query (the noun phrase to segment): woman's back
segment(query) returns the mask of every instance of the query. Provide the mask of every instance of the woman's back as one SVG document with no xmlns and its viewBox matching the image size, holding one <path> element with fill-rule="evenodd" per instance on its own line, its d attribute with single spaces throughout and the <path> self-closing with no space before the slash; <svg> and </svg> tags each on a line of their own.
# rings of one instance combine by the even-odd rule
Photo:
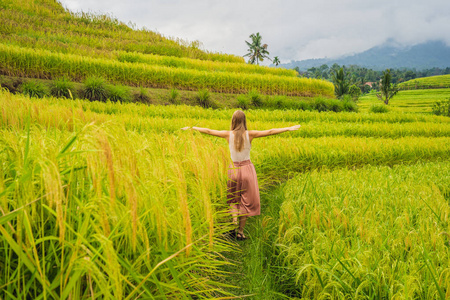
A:
<svg viewBox="0 0 450 300">
<path fill-rule="evenodd" d="M 229 140 L 229 146 L 230 150 L 231 158 L 233 162 L 238 162 L 248 160 L 250 160 L 250 152 L 251 146 L 248 131 L 245 131 L 243 139 L 244 141 L 243 148 L 241 151 L 237 151 L 235 147 L 234 138 L 235 138 L 234 133 L 233 131 L 230 131 Z"/>
</svg>

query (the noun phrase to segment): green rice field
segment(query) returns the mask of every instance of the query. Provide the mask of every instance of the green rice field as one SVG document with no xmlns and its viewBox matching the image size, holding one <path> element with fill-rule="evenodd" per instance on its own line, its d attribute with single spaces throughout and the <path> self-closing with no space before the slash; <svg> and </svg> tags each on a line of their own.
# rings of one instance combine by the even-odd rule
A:
<svg viewBox="0 0 450 300">
<path fill-rule="evenodd" d="M 296 71 L 245 64 L 243 57 L 202 50 L 198 42 L 190 43 L 125 24 L 110 16 L 69 12 L 56 0 L 0 0 L 0 73 L 18 93 L 14 94 L 0 87 L 0 299 L 10 300 L 23 299 L 258 299 L 450 299 L 450 117 L 431 115 L 433 103 L 450 98 L 450 90 L 445 77 L 417 80 L 425 84 L 403 85 L 403 89 L 391 100 L 386 113 L 371 113 L 372 105 L 383 105 L 373 92 L 359 99 L 357 112 L 294 110 L 276 103 L 314 100 L 336 102 L 333 84 L 328 81 L 297 77 Z M 253 104 L 245 110 L 249 130 L 263 130 L 300 124 L 300 130 L 253 140 L 251 158 L 257 172 L 261 195 L 262 214 L 248 219 L 245 229 L 246 241 L 231 240 L 226 234 L 233 227 L 227 204 L 227 172 L 231 162 L 228 145 L 224 139 L 180 129 L 186 125 L 228 130 L 239 96 L 249 97 L 250 91 L 275 104 L 268 109 Z M 83 81 L 92 76 L 101 77 L 112 84 L 133 86 L 142 91 L 153 89 L 163 105 L 135 102 L 88 101 L 70 95 L 69 99 L 46 96 L 37 98 L 20 93 L 23 87 L 13 85 L 34 78 L 51 85 L 50 80 L 61 78 L 76 82 L 72 89 L 80 89 Z M 216 109 L 194 106 L 195 92 L 207 90 L 218 94 L 225 104 Z M 168 95 L 178 89 L 191 96 L 191 102 L 184 96 L 168 104 Z"/>
<path fill-rule="evenodd" d="M 247 112 L 250 129 L 265 129 L 301 124 L 300 131 L 254 141 L 252 159 L 256 167 L 263 195 L 263 214 L 249 221 L 247 233 L 252 239 L 239 244 L 222 237 L 230 227 L 226 211 L 226 170 L 230 162 L 226 141 L 180 130 L 185 125 L 227 129 L 233 110 L 214 110 L 185 106 L 148 106 L 140 104 L 105 103 L 51 98 L 38 99 L 2 92 L 0 96 L 1 109 L 0 170 L 1 230 L 0 253 L 0 284 L 2 298 L 27 297 L 35 298 L 96 297 L 120 299 L 140 295 L 144 298 L 213 298 L 249 295 L 255 299 L 277 299 L 281 297 L 332 297 L 336 298 L 423 297 L 439 299 L 448 293 L 448 210 L 450 135 L 450 119 L 428 115 L 391 112 L 384 114 L 360 113 L 332 113 L 252 110 Z M 270 196 L 276 187 L 281 196 L 275 200 Z M 241 278 L 250 278 L 244 283 L 235 280 L 238 273 Z M 259 281 L 261 274 L 266 274 L 266 285 Z M 249 251 L 254 254 L 251 259 L 242 254 Z"/>
<path fill-rule="evenodd" d="M 389 101 L 389 109 L 400 112 L 423 113 L 431 112 L 434 104 L 439 101 L 448 100 L 450 97 L 450 88 L 443 88 L 441 89 L 423 89 L 401 90 Z M 374 93 L 361 97 L 358 104 L 362 111 L 367 111 L 373 105 L 382 104 L 382 102 L 378 99 Z"/>
</svg>

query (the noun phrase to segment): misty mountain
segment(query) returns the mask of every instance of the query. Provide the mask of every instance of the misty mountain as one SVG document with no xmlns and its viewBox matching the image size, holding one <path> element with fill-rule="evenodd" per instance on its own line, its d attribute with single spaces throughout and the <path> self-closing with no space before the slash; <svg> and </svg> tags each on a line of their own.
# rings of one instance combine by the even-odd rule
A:
<svg viewBox="0 0 450 300">
<path fill-rule="evenodd" d="M 435 67 L 443 68 L 450 67 L 450 47 L 441 41 L 434 41 L 406 47 L 401 47 L 391 42 L 388 42 L 380 46 L 377 46 L 358 54 L 331 59 L 327 58 L 317 59 L 310 59 L 298 61 L 292 61 L 286 64 L 280 64 L 279 66 L 290 69 L 298 66 L 300 70 L 305 71 L 312 67 L 318 67 L 324 64 L 330 66 L 336 63 L 340 65 L 356 65 L 376 70 L 384 70 L 388 68 L 397 69 L 404 68 L 420 70 L 429 69 Z"/>
</svg>

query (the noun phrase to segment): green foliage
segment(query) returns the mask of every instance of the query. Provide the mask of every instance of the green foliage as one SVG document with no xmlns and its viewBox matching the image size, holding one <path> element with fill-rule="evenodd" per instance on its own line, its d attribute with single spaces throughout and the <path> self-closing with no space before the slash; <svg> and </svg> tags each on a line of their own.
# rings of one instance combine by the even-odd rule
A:
<svg viewBox="0 0 450 300">
<path fill-rule="evenodd" d="M 353 101 L 355 101 L 356 102 L 361 94 L 361 89 L 357 86 L 354 84 L 349 87 L 349 89 L 348 94 L 352 97 Z"/>
<path fill-rule="evenodd" d="M 138 92 L 134 94 L 134 98 L 133 96 L 135 102 L 146 103 L 146 104 L 151 103 L 151 100 L 149 95 L 148 90 L 142 87 L 140 87 Z"/>
<path fill-rule="evenodd" d="M 335 70 L 333 74 L 332 81 L 334 85 L 335 90 L 335 94 L 337 98 L 341 98 L 343 95 L 348 93 L 350 84 L 349 80 L 348 80 L 344 70 L 342 66 L 339 70 Z"/>
<path fill-rule="evenodd" d="M 313 110 L 316 110 L 320 112 L 328 111 L 330 106 L 328 101 L 324 98 L 318 97 L 316 99 L 315 97 L 311 103 L 311 106 Z"/>
<path fill-rule="evenodd" d="M 124 102 L 130 102 L 131 100 L 131 95 L 130 90 L 128 87 L 119 85 L 110 85 L 108 88 L 108 99 L 109 99 L 113 102 L 119 102 L 117 101 Z"/>
<path fill-rule="evenodd" d="M 173 88 L 169 90 L 168 98 L 170 103 L 175 104 L 179 103 L 178 102 L 178 98 L 180 93 L 178 93 L 180 92 L 176 89 Z"/>
<path fill-rule="evenodd" d="M 383 76 L 381 82 L 380 89 L 380 93 L 377 93 L 377 95 L 378 99 L 382 101 L 387 105 L 388 105 L 390 100 L 398 93 L 398 89 L 397 85 L 391 83 L 391 73 L 389 69 L 387 69 L 387 70 L 383 72 Z"/>
<path fill-rule="evenodd" d="M 247 93 L 249 94 L 247 94 L 251 104 L 255 107 L 259 107 L 262 106 L 263 103 L 261 95 L 256 90 L 252 90 Z"/>
<path fill-rule="evenodd" d="M 248 109 L 250 105 L 250 99 L 245 95 L 238 95 L 236 99 L 238 104 L 238 107 L 244 110 Z"/>
<path fill-rule="evenodd" d="M 25 82 L 21 85 L 21 87 L 22 93 L 31 97 L 42 98 L 47 95 L 48 95 L 48 88 L 42 83 L 34 80 L 30 80 Z"/>
<path fill-rule="evenodd" d="M 108 94 L 108 87 L 106 82 L 103 78 L 95 77 L 88 77 L 84 82 L 84 86 L 82 89 L 82 97 L 89 100 L 94 101 L 106 101 L 109 95 Z"/>
<path fill-rule="evenodd" d="M 389 110 L 387 106 L 383 104 L 375 104 L 370 107 L 369 112 L 376 113 L 385 113 L 389 112 Z"/>
<path fill-rule="evenodd" d="M 280 63 L 280 61 L 278 57 L 279 56 L 275 56 L 273 60 L 273 64 L 276 66 L 278 66 Z"/>
<path fill-rule="evenodd" d="M 358 107 L 354 101 L 344 101 L 346 100 L 342 101 L 342 111 L 351 112 L 358 112 Z"/>
<path fill-rule="evenodd" d="M 450 98 L 446 99 L 448 100 L 440 101 L 436 102 L 433 106 L 432 111 L 433 114 L 438 115 L 446 116 L 450 117 Z"/>
<path fill-rule="evenodd" d="M 245 42 L 249 48 L 248 49 L 248 53 L 244 55 L 244 57 L 248 56 L 249 57 L 249 61 L 247 61 L 251 64 L 255 64 L 259 65 L 259 62 L 264 60 L 264 58 L 268 58 L 269 53 L 267 50 L 267 44 L 262 44 L 262 38 L 259 33 L 253 34 L 251 34 L 250 37 L 252 41 L 251 42 L 245 41 Z"/>
<path fill-rule="evenodd" d="M 73 98 L 74 96 L 73 94 L 75 90 L 74 85 L 74 84 L 64 77 L 61 78 L 57 79 L 55 79 L 50 85 L 50 92 L 52 96 L 60 98 Z"/>
<path fill-rule="evenodd" d="M 205 89 L 202 89 L 198 91 L 196 97 L 197 104 L 204 108 L 208 108 L 213 106 L 213 103 L 212 103 L 209 90 Z"/>
</svg>

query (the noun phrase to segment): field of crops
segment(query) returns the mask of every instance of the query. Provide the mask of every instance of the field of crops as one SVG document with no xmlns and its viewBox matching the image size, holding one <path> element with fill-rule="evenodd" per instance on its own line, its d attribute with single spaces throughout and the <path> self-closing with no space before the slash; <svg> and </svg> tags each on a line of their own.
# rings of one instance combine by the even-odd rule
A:
<svg viewBox="0 0 450 300">
<path fill-rule="evenodd" d="M 400 112 L 427 113 L 432 111 L 432 107 L 436 102 L 446 100 L 450 98 L 450 88 L 443 88 L 441 89 L 424 89 L 402 90 L 389 101 L 389 109 Z M 368 111 L 372 105 L 382 104 L 382 102 L 378 99 L 374 93 L 360 98 L 358 106 L 362 111 Z"/>
<path fill-rule="evenodd" d="M 226 141 L 179 130 L 184 126 L 202 126 L 227 130 L 233 110 L 212 110 L 186 106 L 152 106 L 65 100 L 52 98 L 36 99 L 4 92 L 0 93 L 0 201 L 1 205 L 0 276 L 1 298 L 80 298 L 85 297 L 120 298 L 213 298 L 235 294 L 237 290 L 229 287 L 229 274 L 223 272 L 231 262 L 223 254 L 247 250 L 223 239 L 222 234 L 231 227 L 226 212 L 226 171 L 230 161 Z M 284 181 L 300 173 L 286 184 L 281 212 L 255 218 L 252 222 L 265 221 L 275 234 L 265 236 L 272 250 L 269 260 L 287 276 L 273 279 L 279 293 L 299 297 L 333 295 L 337 297 L 423 295 L 436 298 L 448 292 L 448 227 L 448 208 L 450 137 L 450 118 L 427 115 L 396 113 L 379 114 L 251 110 L 247 112 L 250 130 L 303 124 L 300 131 L 253 141 L 252 156 L 263 192 L 277 181 Z"/>
<path fill-rule="evenodd" d="M 447 299 L 450 295 L 450 205 L 450 160 L 440 162 L 426 163 L 420 162 L 410 165 L 400 165 L 392 167 L 378 166 L 367 166 L 357 170 L 342 169 L 330 172 L 324 171 L 301 174 L 288 182 L 285 188 L 285 199 L 280 212 L 280 226 L 277 241 L 279 248 L 278 260 L 288 273 L 282 279 L 289 288 L 291 296 L 314 299 L 324 298 L 399 299 Z"/>
<path fill-rule="evenodd" d="M 108 15 L 99 15 L 82 12 L 78 13 L 68 12 L 57 0 L 0 0 L 0 17 L 2 21 L 0 25 L 1 40 L 5 43 L 25 47 L 51 50 L 57 52 L 68 53 L 99 57 L 112 58 L 112 51 L 118 51 L 135 52 L 167 56 L 184 57 L 206 60 L 241 63 L 245 62 L 242 57 L 226 54 L 212 53 L 199 49 L 198 41 L 190 43 L 179 39 L 167 38 L 160 34 L 144 29 L 138 31 L 132 23 L 127 25 Z"/>
<path fill-rule="evenodd" d="M 109 81 L 126 85 L 154 88 L 174 88 L 188 90 L 206 89 L 220 93 L 245 93 L 254 90 L 264 94 L 298 96 L 319 96 L 334 97 L 334 90 L 332 84 L 321 80 L 298 78 L 297 71 L 246 64 L 242 57 L 199 50 L 199 44 L 164 38 L 159 34 L 144 30 L 134 30 L 110 16 L 68 12 L 55 0 L 21 1 L 0 0 L 2 24 L 0 24 L 0 72 L 8 76 L 31 77 L 45 79 L 53 79 L 64 76 L 74 81 L 81 81 L 90 76 L 100 76 Z"/>
<path fill-rule="evenodd" d="M 450 88 L 450 75 L 438 75 L 440 76 L 435 76 L 419 78 L 407 81 L 399 84 L 399 88 L 403 90 L 420 89 L 446 88 Z"/>
<path fill-rule="evenodd" d="M 91 58 L 71 54 L 53 53 L 46 50 L 38 50 L 0 44 L 0 60 L 2 60 L 1 71 L 5 74 L 13 76 L 43 78 L 48 79 L 66 76 L 74 81 L 79 81 L 92 76 L 102 77 L 112 82 L 128 85 L 161 88 L 176 88 L 189 90 L 208 89 L 215 92 L 234 93 L 245 93 L 254 89 L 265 94 L 280 94 L 300 96 L 314 96 L 319 95 L 331 97 L 334 95 L 334 88 L 332 83 L 323 80 L 283 76 L 222 72 L 206 72 L 193 69 L 184 69 L 150 65 L 139 63 L 120 62 L 113 60 Z"/>
</svg>

